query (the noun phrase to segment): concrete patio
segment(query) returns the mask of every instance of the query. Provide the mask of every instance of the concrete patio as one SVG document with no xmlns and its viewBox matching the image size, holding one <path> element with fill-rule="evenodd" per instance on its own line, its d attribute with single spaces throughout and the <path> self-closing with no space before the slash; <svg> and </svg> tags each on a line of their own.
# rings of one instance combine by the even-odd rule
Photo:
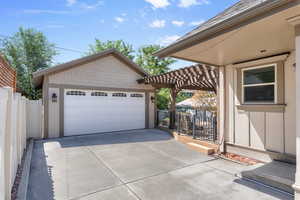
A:
<svg viewBox="0 0 300 200">
<path fill-rule="evenodd" d="M 177 200 L 184 200 L 241 199 L 245 200 L 262 199 L 293 199 L 292 196 L 262 185 L 237 178 L 235 174 L 255 168 L 241 165 L 231 162 L 206 156 L 189 149 L 184 145 L 175 141 L 169 134 L 158 130 L 138 130 L 132 131 L 61 138 L 61 139 L 40 140 L 35 142 L 32 159 L 27 199 L 34 200 L 67 200 L 71 199 L 90 200 Z"/>
</svg>

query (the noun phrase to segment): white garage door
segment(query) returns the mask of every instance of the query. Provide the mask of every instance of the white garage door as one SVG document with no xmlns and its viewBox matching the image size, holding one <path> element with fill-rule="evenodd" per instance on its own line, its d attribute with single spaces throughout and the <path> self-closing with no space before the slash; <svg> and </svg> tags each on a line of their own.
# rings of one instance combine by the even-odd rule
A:
<svg viewBox="0 0 300 200">
<path fill-rule="evenodd" d="M 145 93 L 123 92 L 114 91 L 116 92 L 99 91 L 77 90 L 65 90 L 64 111 L 64 136 L 87 134 L 116 131 L 138 129 L 145 128 Z"/>
</svg>

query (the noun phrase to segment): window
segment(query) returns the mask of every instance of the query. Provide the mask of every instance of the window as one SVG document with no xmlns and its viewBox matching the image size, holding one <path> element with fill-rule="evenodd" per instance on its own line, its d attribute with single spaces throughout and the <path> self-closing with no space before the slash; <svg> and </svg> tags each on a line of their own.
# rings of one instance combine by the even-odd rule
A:
<svg viewBox="0 0 300 200">
<path fill-rule="evenodd" d="M 141 98 L 143 97 L 143 94 L 134 93 L 136 94 L 131 94 L 130 97 Z"/>
<path fill-rule="evenodd" d="M 91 96 L 108 96 L 108 94 L 104 92 L 93 92 L 92 91 Z"/>
<path fill-rule="evenodd" d="M 65 94 L 68 95 L 80 96 L 84 96 L 87 94 L 85 92 L 79 91 L 69 91 Z"/>
<path fill-rule="evenodd" d="M 113 93 L 112 96 L 115 97 L 126 97 L 127 96 L 126 93 Z"/>
<path fill-rule="evenodd" d="M 276 65 L 271 65 L 267 66 L 263 66 L 245 69 L 242 70 L 242 84 L 243 102 L 246 103 L 276 103 L 276 92 L 277 88 L 276 73 Z"/>
</svg>

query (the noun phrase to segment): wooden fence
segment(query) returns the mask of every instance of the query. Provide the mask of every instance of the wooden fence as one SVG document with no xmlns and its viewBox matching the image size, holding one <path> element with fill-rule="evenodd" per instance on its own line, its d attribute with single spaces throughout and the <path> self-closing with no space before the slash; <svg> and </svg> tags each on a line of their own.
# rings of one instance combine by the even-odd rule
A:
<svg viewBox="0 0 300 200">
<path fill-rule="evenodd" d="M 32 138 L 43 138 L 42 125 L 43 118 L 42 111 L 42 105 L 40 101 L 30 101 L 23 97 L 18 93 L 14 93 L 13 88 L 0 88 L 0 200 L 10 200 L 11 196 L 11 191 L 16 175 L 18 167 L 21 163 L 22 157 L 24 152 L 26 148 L 27 139 Z"/>
</svg>

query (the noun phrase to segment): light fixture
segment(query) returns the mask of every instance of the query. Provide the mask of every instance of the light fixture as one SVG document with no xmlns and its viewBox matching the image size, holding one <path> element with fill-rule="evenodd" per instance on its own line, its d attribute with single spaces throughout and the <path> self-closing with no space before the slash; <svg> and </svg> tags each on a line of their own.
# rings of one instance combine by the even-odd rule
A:
<svg viewBox="0 0 300 200">
<path fill-rule="evenodd" d="M 151 96 L 151 102 L 154 103 L 155 101 L 155 97 L 153 96 Z"/>
<path fill-rule="evenodd" d="M 53 103 L 57 102 L 57 95 L 58 94 L 54 93 L 52 95 L 52 101 Z"/>
<path fill-rule="evenodd" d="M 259 53 L 266 53 L 268 51 L 264 49 L 259 51 L 261 52 Z"/>
</svg>

